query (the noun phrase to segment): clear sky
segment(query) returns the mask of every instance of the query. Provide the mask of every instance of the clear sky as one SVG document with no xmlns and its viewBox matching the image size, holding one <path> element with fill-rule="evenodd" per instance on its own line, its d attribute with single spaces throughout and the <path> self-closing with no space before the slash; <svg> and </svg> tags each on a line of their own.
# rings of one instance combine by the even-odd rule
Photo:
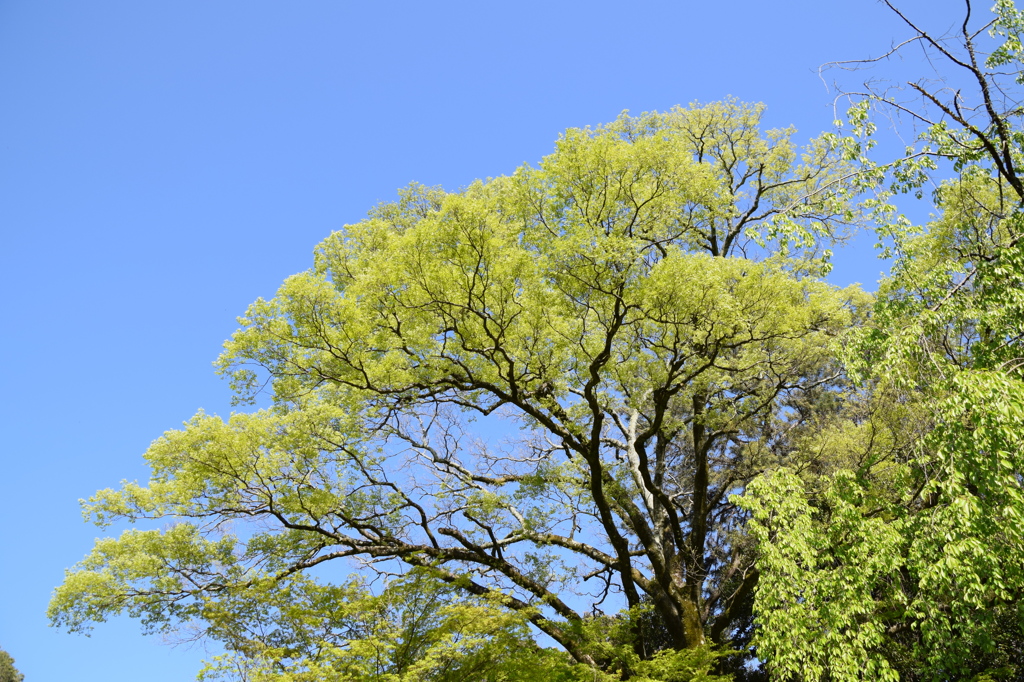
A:
<svg viewBox="0 0 1024 682">
<path fill-rule="evenodd" d="M 568 127 L 608 122 L 626 108 L 636 113 L 729 96 L 768 104 L 768 125 L 797 125 L 802 140 L 832 126 L 832 98 L 816 71 L 826 61 L 877 55 L 907 32 L 876 0 L 708 0 L 349 2 L 345 0 L 266 1 L 0 0 L 0 274 L 4 299 L 0 505 L 0 641 L 30 682 L 179 682 L 193 678 L 204 650 L 164 646 L 126 618 L 99 625 L 90 639 L 49 629 L 44 613 L 50 592 L 102 531 L 81 521 L 78 500 L 124 479 L 146 478 L 140 455 L 150 441 L 201 409 L 229 413 L 229 388 L 213 374 L 211 363 L 250 301 L 271 296 L 284 277 L 310 267 L 316 242 L 413 181 L 456 189 L 478 178 L 505 174 L 552 151 L 558 133 Z M 872 286 L 881 266 L 866 247 L 840 254 L 834 280 Z M 909 0 L 900 5 L 941 30 L 958 20 L 960 0 Z"/>
</svg>

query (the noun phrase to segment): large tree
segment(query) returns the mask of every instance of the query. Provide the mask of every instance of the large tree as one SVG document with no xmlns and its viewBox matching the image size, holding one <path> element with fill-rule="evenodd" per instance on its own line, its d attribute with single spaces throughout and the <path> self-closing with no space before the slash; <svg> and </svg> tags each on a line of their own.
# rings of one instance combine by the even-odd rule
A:
<svg viewBox="0 0 1024 682">
<path fill-rule="evenodd" d="M 748 513 L 729 500 L 756 476 L 802 457 L 795 444 L 835 403 L 847 380 L 835 358 L 866 301 L 863 294 L 822 283 L 823 249 L 852 219 L 844 162 L 825 138 L 797 150 L 790 130 L 760 130 L 761 107 L 728 102 L 629 117 L 592 129 L 569 129 L 541 164 L 452 193 L 416 186 L 318 245 L 314 269 L 287 279 L 274 299 L 253 303 L 219 361 L 242 401 L 265 406 L 224 419 L 202 414 L 156 441 L 146 454 L 152 480 L 98 493 L 87 506 L 98 523 L 166 519 L 173 525 L 102 540 L 56 592 L 51 617 L 74 630 L 125 610 L 157 630 L 189 624 L 247 658 L 273 658 L 278 670 L 312 670 L 362 656 L 369 637 L 343 616 L 355 598 L 334 566 L 340 563 L 387 577 L 410 572 L 447 585 L 474 610 L 496 608 L 547 635 L 580 664 L 635 674 L 659 650 L 700 651 L 713 642 L 743 646 L 751 634 L 752 591 L 759 575 L 744 527 Z M 592 640 L 602 609 L 625 610 L 627 652 L 610 653 Z"/>
</svg>

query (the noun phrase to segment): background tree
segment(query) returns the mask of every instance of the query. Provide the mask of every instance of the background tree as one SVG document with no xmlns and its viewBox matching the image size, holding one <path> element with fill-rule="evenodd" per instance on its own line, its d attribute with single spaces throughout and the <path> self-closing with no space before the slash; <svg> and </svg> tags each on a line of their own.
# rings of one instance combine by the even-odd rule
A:
<svg viewBox="0 0 1024 682">
<path fill-rule="evenodd" d="M 18 671 L 14 665 L 14 659 L 4 650 L 0 648 L 0 682 L 22 682 L 24 675 Z"/>
<path fill-rule="evenodd" d="M 798 456 L 791 440 L 819 411 L 808 395 L 842 391 L 846 381 L 834 358 L 866 301 L 864 294 L 820 283 L 823 247 L 853 219 L 844 164 L 826 138 L 797 151 L 790 130 L 759 130 L 762 107 L 727 102 L 630 117 L 594 129 L 568 130 L 542 164 L 451 193 L 416 186 L 326 240 L 317 248 L 315 269 L 288 279 L 273 300 L 253 303 L 219 361 L 243 403 L 268 398 L 269 406 L 224 420 L 202 414 L 155 442 L 145 455 L 154 473 L 148 485 L 101 491 L 86 506 L 97 522 L 171 518 L 175 526 L 102 540 L 56 591 L 50 616 L 73 631 L 124 610 L 158 631 L 189 622 L 243 655 L 267 658 L 234 636 L 270 613 L 288 621 L 272 631 L 290 644 L 269 657 L 291 671 L 327 666 L 366 639 L 324 634 L 324 616 L 346 611 L 334 564 L 348 559 L 385 577 L 417 569 L 480 603 L 497 604 L 553 639 L 580 665 L 640 675 L 649 661 L 682 671 L 712 642 L 743 646 L 751 633 L 751 596 L 759 575 L 744 527 L 748 513 L 730 501 L 752 478 Z M 649 609 L 665 627 L 658 640 L 630 614 L 632 657 L 602 655 L 586 632 L 603 608 Z M 298 588 L 303 598 L 280 600 Z"/>
<path fill-rule="evenodd" d="M 971 2 L 951 33 L 935 37 L 887 2 L 915 33 L 893 52 L 918 44 L 948 70 L 944 82 L 916 79 L 902 87 L 872 88 L 855 94 L 854 131 L 871 133 L 870 107 L 908 117 L 922 125 L 918 142 L 903 159 L 879 167 L 867 159 L 865 137 L 847 141 L 851 158 L 860 158 L 865 186 L 883 187 L 877 216 L 895 262 L 890 276 L 882 283 L 872 321 L 846 362 L 868 396 L 866 413 L 852 414 L 832 439 L 853 464 L 809 485 L 794 471 L 778 471 L 753 484 L 743 504 L 755 514 L 751 528 L 759 543 L 761 579 L 756 608 L 760 625 L 759 645 L 780 680 L 827 676 L 831 679 L 1019 679 L 1024 673 L 1024 612 L 1020 607 L 1024 593 L 1024 446 L 1021 425 L 1024 420 L 1024 352 L 1024 274 L 1020 107 L 1022 15 L 1011 2 L 999 1 L 988 24 L 972 15 Z M 889 200 L 895 192 L 920 191 L 931 181 L 937 217 L 919 229 L 899 218 Z M 947 180 L 932 181 L 938 170 L 952 174 Z"/>
</svg>

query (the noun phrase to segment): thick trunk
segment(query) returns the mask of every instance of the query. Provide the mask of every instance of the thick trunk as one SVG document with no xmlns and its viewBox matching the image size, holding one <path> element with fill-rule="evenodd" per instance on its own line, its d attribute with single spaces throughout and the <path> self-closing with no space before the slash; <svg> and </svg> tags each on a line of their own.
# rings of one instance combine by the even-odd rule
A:
<svg viewBox="0 0 1024 682">
<path fill-rule="evenodd" d="M 705 644 L 704 624 L 701 617 L 701 606 L 703 582 L 705 577 L 705 547 L 707 531 L 707 491 L 709 483 L 709 475 L 707 458 L 708 440 L 702 420 L 704 405 L 703 396 L 698 395 L 693 398 L 692 442 L 694 461 L 693 492 L 693 504 L 688 545 L 682 554 L 686 558 L 680 600 L 684 638 L 683 645 L 687 648 L 694 648 Z"/>
<path fill-rule="evenodd" d="M 686 599 L 682 605 L 682 622 L 684 633 L 683 647 L 687 648 L 695 648 L 705 644 L 704 630 L 700 615 L 699 601 L 691 599 Z"/>
</svg>

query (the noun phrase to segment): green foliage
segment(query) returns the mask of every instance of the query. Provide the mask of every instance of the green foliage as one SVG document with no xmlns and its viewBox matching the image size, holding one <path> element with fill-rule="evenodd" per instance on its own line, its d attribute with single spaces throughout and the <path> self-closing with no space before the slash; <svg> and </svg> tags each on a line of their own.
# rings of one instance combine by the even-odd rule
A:
<svg viewBox="0 0 1024 682">
<path fill-rule="evenodd" d="M 1024 616 L 1018 606 L 1024 598 L 1024 444 L 1020 430 L 1024 417 L 1024 355 L 1021 343 L 1024 326 L 1024 189 L 1018 172 L 1021 156 L 1020 108 L 1003 100 L 1021 80 L 1021 15 L 1010 1 L 1000 1 L 990 28 L 995 44 L 981 48 L 965 22 L 962 36 L 941 41 L 913 26 L 922 45 L 968 71 L 978 86 L 973 107 L 966 91 L 949 104 L 923 80 L 913 85 L 928 105 L 913 114 L 929 124 L 915 149 L 893 164 L 875 165 L 867 153 L 873 128 L 866 99 L 851 112 L 854 136 L 837 144 L 862 166 L 862 186 L 879 189 L 873 208 L 887 256 L 895 258 L 890 276 L 883 280 L 871 319 L 844 350 L 846 368 L 859 382 L 867 412 L 846 409 L 836 424 L 804 442 L 803 447 L 828 440 L 833 469 L 815 478 L 805 470 L 778 470 L 755 481 L 737 503 L 752 511 L 750 530 L 758 542 L 760 574 L 755 606 L 759 628 L 754 644 L 778 679 L 891 680 L 1009 679 L 1022 673 Z M 907 192 L 918 194 L 938 166 L 932 159 L 949 161 L 955 177 L 934 184 L 935 219 L 917 228 L 898 218 L 891 198 Z M 891 97 L 878 95 L 874 102 L 898 106 Z M 988 62 L 976 61 L 988 49 Z"/>
<path fill-rule="evenodd" d="M 654 611 L 650 603 L 631 608 L 613 617 L 604 616 L 589 618 L 579 626 L 581 635 L 594 660 L 600 663 L 600 669 L 593 667 L 586 678 L 602 682 L 614 682 L 625 678 L 637 682 L 731 682 L 733 676 L 714 674 L 723 658 L 735 652 L 712 646 L 704 646 L 679 650 L 666 647 L 644 656 L 639 655 L 635 647 L 639 625 L 649 621 Z"/>
<path fill-rule="evenodd" d="M 525 628 L 525 618 L 485 599 L 468 598 L 455 587 L 437 581 L 426 571 L 415 571 L 404 578 L 390 582 L 383 592 L 377 595 L 355 582 L 343 593 L 324 595 L 321 587 L 304 582 L 271 592 L 258 602 L 259 619 L 236 604 L 220 604 L 214 621 L 218 637 L 232 642 L 232 653 L 213 659 L 199 675 L 203 680 L 234 679 L 241 673 L 252 682 L 313 682 L 327 679 L 384 682 L 478 680 L 482 682 L 502 682 L 516 680 L 574 680 L 571 660 L 563 654 L 536 647 Z M 244 641 L 238 633 L 249 631 Z"/>
<path fill-rule="evenodd" d="M 24 675 L 17 670 L 14 665 L 14 659 L 4 650 L 0 648 L 0 682 L 22 682 Z"/>
<path fill-rule="evenodd" d="M 805 497 L 803 481 L 790 471 L 780 470 L 753 482 L 746 497 L 737 501 L 753 512 L 749 530 L 762 548 L 758 566 L 762 576 L 757 588 L 758 630 L 755 646 L 768 657 L 773 675 L 783 679 L 818 679 L 825 676 L 838 680 L 900 680 L 883 656 L 878 655 L 884 640 L 886 623 L 875 616 L 878 602 L 899 601 L 899 595 L 878 592 L 897 576 L 902 539 L 899 521 L 882 517 L 864 518 L 860 503 L 861 490 L 848 472 L 840 472 L 819 505 L 830 509 L 826 520 Z"/>
</svg>

